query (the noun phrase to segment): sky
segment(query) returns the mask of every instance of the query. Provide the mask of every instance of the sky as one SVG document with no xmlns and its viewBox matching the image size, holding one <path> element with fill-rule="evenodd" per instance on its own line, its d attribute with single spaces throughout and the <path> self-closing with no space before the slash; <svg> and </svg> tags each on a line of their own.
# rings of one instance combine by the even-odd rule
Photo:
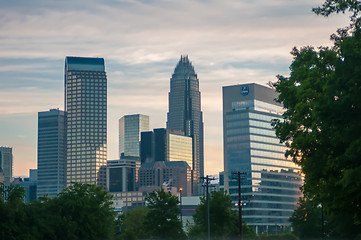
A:
<svg viewBox="0 0 361 240">
<path fill-rule="evenodd" d="M 108 160 L 116 159 L 118 155 L 118 119 L 124 115 L 137 113 L 150 115 L 150 129 L 165 127 L 168 108 L 169 82 L 175 67 L 181 55 L 188 55 L 199 78 L 204 121 L 205 159 L 205 174 L 217 174 L 223 170 L 222 113 L 222 86 L 257 82 L 265 86 L 268 82 L 275 82 L 278 74 L 288 76 L 292 58 L 290 52 L 294 46 L 299 47 L 310 45 L 315 47 L 332 45 L 329 36 L 339 28 L 348 25 L 348 18 L 344 15 L 337 15 L 326 18 L 313 14 L 311 9 L 322 4 L 321 0 L 186 0 L 179 1 L 169 0 L 61 0 L 56 1 L 34 0 L 20 0 L 14 1 L 0 0 L 0 146 L 12 146 L 14 155 L 13 176 L 28 176 L 29 169 L 37 168 L 37 113 L 54 108 L 64 109 L 64 61 L 66 56 L 101 57 L 105 59 L 108 82 Z"/>
</svg>

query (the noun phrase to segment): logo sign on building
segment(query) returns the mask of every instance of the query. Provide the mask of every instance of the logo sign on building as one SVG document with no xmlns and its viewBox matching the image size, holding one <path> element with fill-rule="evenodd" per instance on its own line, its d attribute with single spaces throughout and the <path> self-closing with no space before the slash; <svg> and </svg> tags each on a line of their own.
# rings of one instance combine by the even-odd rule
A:
<svg viewBox="0 0 361 240">
<path fill-rule="evenodd" d="M 241 89 L 241 94 L 244 96 L 248 95 L 249 91 L 249 87 L 247 86 L 242 86 Z"/>
</svg>

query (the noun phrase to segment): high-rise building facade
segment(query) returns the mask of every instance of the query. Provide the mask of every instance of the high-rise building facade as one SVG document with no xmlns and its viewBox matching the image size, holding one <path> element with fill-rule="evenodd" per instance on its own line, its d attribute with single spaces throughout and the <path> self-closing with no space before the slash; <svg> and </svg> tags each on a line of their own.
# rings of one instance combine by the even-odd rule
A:
<svg viewBox="0 0 361 240">
<path fill-rule="evenodd" d="M 2 170 L 2 174 L 4 179 L 4 183 L 5 185 L 9 185 L 12 181 L 13 175 L 13 159 L 12 148 L 10 147 L 0 147 L 0 170 Z"/>
<path fill-rule="evenodd" d="M 239 171 L 245 173 L 242 183 L 242 195 L 244 203 L 242 214 L 248 225 L 254 227 L 257 233 L 276 233 L 290 226 L 289 219 L 297 205 L 298 200 L 301 195 L 300 188 L 302 184 L 302 178 L 300 174 L 300 167 L 293 163 L 291 159 L 285 157 L 286 146 L 280 143 L 271 124 L 272 119 L 282 119 L 283 107 L 274 100 L 277 96 L 276 92 L 272 89 L 256 84 L 243 84 L 223 87 L 223 131 L 224 153 L 224 187 L 231 195 L 235 201 L 238 196 L 238 188 L 237 181 L 232 179 L 232 172 Z"/>
<path fill-rule="evenodd" d="M 107 163 L 106 175 L 107 177 L 107 190 L 110 192 L 124 192 L 137 191 L 138 173 L 140 166 L 140 162 L 139 157 L 129 156 L 121 156 L 120 160 L 108 160 Z"/>
<path fill-rule="evenodd" d="M 140 157 L 139 148 L 139 144 L 141 136 L 141 132 L 149 131 L 149 116 L 140 114 L 136 114 L 132 115 L 126 115 L 119 119 L 119 156 L 123 155 L 126 156 L 133 156 Z"/>
<path fill-rule="evenodd" d="M 143 163 L 159 161 L 182 161 L 186 162 L 191 168 L 193 159 L 193 152 L 192 138 L 181 134 L 177 131 L 161 128 L 159 129 L 154 129 L 153 131 L 145 132 L 141 133 L 141 145 L 140 149 L 141 153 L 141 162 Z"/>
<path fill-rule="evenodd" d="M 161 188 L 159 187 L 175 188 L 178 193 L 181 187 L 183 196 L 191 196 L 191 171 L 190 167 L 186 162 L 182 161 L 175 161 L 171 162 L 161 161 L 154 162 L 150 162 L 142 164 L 139 170 L 139 191 L 147 191 L 149 192 Z"/>
<path fill-rule="evenodd" d="M 58 109 L 51 109 L 51 110 L 38 113 L 38 159 L 37 163 L 38 167 L 38 177 L 37 196 L 40 197 L 46 195 L 49 197 L 55 197 L 62 191 L 65 186 L 66 143 L 65 126 L 66 116 L 65 112 Z"/>
<path fill-rule="evenodd" d="M 67 139 L 66 144 L 67 148 L 66 165 L 66 185 L 70 185 L 73 182 L 80 182 L 101 185 L 106 187 L 106 181 L 105 172 L 107 156 L 107 78 L 105 70 L 104 58 L 66 57 L 65 64 L 65 110 L 67 113 L 67 119 L 66 123 L 67 131 Z"/>
<path fill-rule="evenodd" d="M 191 167 L 193 171 L 192 175 L 192 190 L 193 194 L 197 194 L 197 183 L 200 182 L 200 177 L 203 177 L 204 173 L 204 157 L 203 153 L 204 149 L 203 138 L 203 119 L 201 109 L 201 95 L 199 89 L 199 81 L 192 65 L 187 56 L 182 56 L 176 67 L 170 81 L 169 104 L 169 111 L 167 117 L 167 129 L 182 131 L 185 136 L 189 136 L 193 138 L 193 162 Z"/>
</svg>

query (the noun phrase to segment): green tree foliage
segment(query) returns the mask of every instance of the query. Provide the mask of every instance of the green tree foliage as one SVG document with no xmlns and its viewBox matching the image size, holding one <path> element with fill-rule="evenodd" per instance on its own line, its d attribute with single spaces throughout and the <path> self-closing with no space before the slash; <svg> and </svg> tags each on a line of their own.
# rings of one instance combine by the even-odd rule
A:
<svg viewBox="0 0 361 240">
<path fill-rule="evenodd" d="M 145 231 L 144 224 L 145 216 L 147 212 L 145 208 L 136 208 L 128 211 L 120 217 L 120 230 L 119 239 L 130 240 L 141 239 L 145 239 L 149 236 L 148 235 Z"/>
<path fill-rule="evenodd" d="M 274 86 L 279 94 L 278 101 L 282 103 L 287 110 L 283 115 L 285 121 L 274 121 L 277 135 L 291 149 L 285 154 L 292 157 L 294 161 L 300 165 L 305 175 L 305 180 L 303 188 L 305 196 L 314 202 L 322 204 L 331 221 L 337 223 L 334 230 L 339 233 L 341 237 L 353 237 L 361 233 L 361 160 L 361 69 L 361 31 L 357 22 L 360 6 L 359 1 L 344 0 L 346 1 L 329 0 L 323 6 L 315 10 L 319 14 L 327 15 L 333 12 L 352 11 L 354 16 L 351 20 L 355 22 L 347 30 L 340 30 L 334 40 L 333 48 L 321 47 L 317 50 L 312 47 L 294 48 L 292 52 L 294 59 L 290 67 L 291 73 L 289 77 L 279 76 Z"/>
<path fill-rule="evenodd" d="M 11 187 L 7 190 L 0 190 L 5 193 L 6 199 L 0 198 L 0 239 L 75 239 L 112 239 L 114 234 L 115 214 L 112 208 L 111 195 L 100 187 L 94 185 L 74 183 L 71 187 L 67 188 L 56 198 L 51 198 L 43 197 L 33 202 L 25 204 L 23 201 L 24 195 L 24 189 L 20 187 Z"/>
<path fill-rule="evenodd" d="M 322 211 L 321 207 L 317 206 L 309 200 L 305 198 L 300 198 L 299 204 L 298 208 L 294 211 L 293 215 L 289 219 L 292 225 L 293 231 L 296 235 L 302 239 L 315 239 L 320 238 L 321 240 L 323 235 L 322 232 Z"/>
<path fill-rule="evenodd" d="M 350 18 L 351 20 L 351 24 L 354 25 L 358 25 L 359 27 L 360 15 L 361 5 L 359 1 L 357 0 L 326 0 L 322 6 L 313 9 L 314 12 L 319 15 L 328 16 L 333 13 L 340 13 L 350 12 L 351 14 Z"/>
<path fill-rule="evenodd" d="M 156 191 L 152 192 L 146 197 L 147 211 L 144 224 L 145 230 L 149 233 L 150 237 L 161 239 L 180 239 L 185 238 L 185 234 L 183 230 L 182 224 L 179 219 L 180 209 L 178 206 L 179 201 L 177 197 L 172 195 L 164 191 L 163 189 Z"/>
<path fill-rule="evenodd" d="M 114 229 L 115 213 L 112 207 L 112 197 L 108 192 L 103 190 L 102 187 L 88 184 L 84 184 L 74 183 L 71 187 L 67 188 L 56 198 L 60 216 L 61 216 L 63 220 L 62 222 L 67 229 L 65 232 L 63 229 L 63 234 L 68 234 L 68 237 L 75 236 L 79 239 L 108 239 L 112 236 Z"/>
<path fill-rule="evenodd" d="M 26 213 L 25 204 L 23 203 L 23 199 L 25 195 L 25 191 L 23 188 L 16 186 L 10 186 L 6 191 L 1 183 L 0 190 L 0 239 L 7 239 L 11 240 L 16 239 L 26 239 L 29 235 L 20 227 L 25 225 L 26 219 Z"/>
<path fill-rule="evenodd" d="M 276 234 L 260 235 L 258 238 L 257 236 L 257 240 L 298 240 L 298 237 L 293 234 L 289 232 L 281 234 Z"/>
<path fill-rule="evenodd" d="M 238 216 L 238 212 L 232 210 L 232 202 L 230 196 L 224 192 L 220 191 L 215 191 L 210 194 L 210 233 L 212 239 L 228 239 L 237 237 L 239 234 L 239 226 L 238 224 L 239 220 Z M 189 234 L 192 239 L 203 239 L 206 235 L 207 224 L 206 213 L 207 204 L 206 197 L 201 197 L 201 203 L 196 209 L 195 215 L 193 216 L 195 224 L 191 228 Z M 253 229 L 248 227 L 244 222 L 242 226 L 243 232 L 243 236 L 246 238 L 255 238 L 255 233 Z"/>
</svg>

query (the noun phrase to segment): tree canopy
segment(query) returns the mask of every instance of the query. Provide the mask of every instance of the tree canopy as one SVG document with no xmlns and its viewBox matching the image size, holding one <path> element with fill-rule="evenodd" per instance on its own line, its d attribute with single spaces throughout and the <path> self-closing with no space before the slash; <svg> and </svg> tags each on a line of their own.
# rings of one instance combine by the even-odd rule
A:
<svg viewBox="0 0 361 240">
<path fill-rule="evenodd" d="M 170 193 L 164 191 L 164 189 L 159 189 L 161 190 L 150 192 L 146 198 L 147 212 L 144 222 L 145 230 L 149 233 L 150 237 L 154 237 L 160 239 L 181 239 L 186 237 L 185 233 L 184 233 L 182 224 L 179 218 L 180 210 L 178 206 L 179 200 L 176 196 L 174 196 Z"/>
<path fill-rule="evenodd" d="M 300 198 L 299 205 L 290 218 L 290 222 L 291 222 L 294 234 L 303 239 L 316 239 L 318 238 L 323 239 L 322 226 L 322 210 L 321 206 L 316 206 L 310 201 L 306 198 Z"/>
<path fill-rule="evenodd" d="M 144 227 L 144 223 L 145 217 L 147 212 L 145 208 L 137 208 L 129 210 L 127 212 L 120 216 L 120 234 L 119 239 L 130 240 L 143 239 L 147 238 L 148 234 L 145 229 Z"/>
<path fill-rule="evenodd" d="M 212 239 L 229 239 L 233 237 L 237 237 L 239 233 L 239 223 L 238 213 L 234 210 L 232 210 L 232 202 L 230 197 L 227 193 L 220 191 L 215 191 L 210 194 L 210 233 Z M 192 239 L 202 239 L 206 236 L 207 222 L 206 215 L 207 201 L 205 196 L 201 197 L 201 203 L 197 207 L 194 216 L 194 226 L 191 227 L 189 234 Z M 255 232 L 245 224 L 242 225 L 243 232 L 243 236 L 249 238 L 255 237 Z"/>
<path fill-rule="evenodd" d="M 98 186 L 86 184 L 75 183 L 75 184 L 67 188 L 56 198 L 51 198 L 43 197 L 38 200 L 26 204 L 23 202 L 24 194 L 24 189 L 17 186 L 12 186 L 6 190 L 0 188 L 2 193 L 0 199 L 0 239 L 64 239 L 112 239 L 114 234 L 115 224 L 115 213 L 112 207 L 111 195 Z M 6 199 L 2 198 L 5 194 Z"/>
<path fill-rule="evenodd" d="M 278 81 L 273 85 L 279 94 L 278 101 L 282 103 L 286 110 L 283 116 L 285 121 L 273 121 L 277 135 L 289 148 L 286 155 L 292 156 L 294 161 L 301 166 L 305 176 L 305 180 L 303 188 L 305 196 L 314 202 L 321 203 L 329 216 L 334 220 L 338 219 L 339 232 L 353 236 L 360 233 L 361 217 L 361 159 L 361 36 L 361 30 L 358 23 L 358 17 L 360 6 L 359 1 L 343 0 L 327 0 L 323 6 L 314 10 L 318 14 L 328 15 L 334 12 L 352 11 L 353 15 L 351 26 L 345 30 L 341 30 L 333 36 L 334 44 L 332 48 L 322 47 L 315 49 L 309 46 L 300 49 L 294 48 L 291 53 L 294 58 L 290 68 L 291 72 L 289 77 L 278 76 Z"/>
</svg>

